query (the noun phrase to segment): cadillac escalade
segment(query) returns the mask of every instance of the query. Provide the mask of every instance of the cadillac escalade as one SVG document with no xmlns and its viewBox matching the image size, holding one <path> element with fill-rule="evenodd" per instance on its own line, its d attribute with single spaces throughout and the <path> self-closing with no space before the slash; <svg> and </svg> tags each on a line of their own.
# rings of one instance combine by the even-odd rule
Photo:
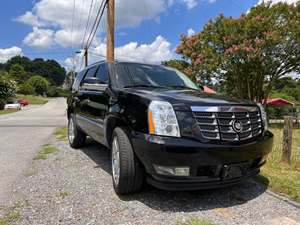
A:
<svg viewBox="0 0 300 225">
<path fill-rule="evenodd" d="M 207 94 L 184 74 L 175 69 L 163 66 L 128 62 L 116 62 L 110 63 L 103 61 L 87 67 L 77 75 L 72 88 L 72 94 L 68 99 L 68 137 L 71 147 L 78 148 L 84 145 L 87 135 L 111 150 L 112 180 L 115 191 L 119 194 L 129 194 L 139 191 L 146 182 L 158 188 L 168 190 L 189 190 L 218 188 L 236 184 L 247 178 L 255 176 L 260 172 L 260 168 L 266 161 L 266 157 L 272 148 L 273 140 L 273 135 L 268 129 L 266 112 L 261 104 L 222 96 L 217 94 Z"/>
</svg>

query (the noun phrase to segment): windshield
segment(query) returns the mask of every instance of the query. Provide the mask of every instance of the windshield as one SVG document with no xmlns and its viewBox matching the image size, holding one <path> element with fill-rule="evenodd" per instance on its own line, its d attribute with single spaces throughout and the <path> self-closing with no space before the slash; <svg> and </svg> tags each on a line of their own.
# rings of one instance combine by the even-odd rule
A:
<svg viewBox="0 0 300 225">
<path fill-rule="evenodd" d="M 124 88 L 129 87 L 136 87 L 140 86 L 145 87 L 159 87 L 188 88 L 195 89 L 199 90 L 199 87 L 190 80 L 187 76 L 175 69 L 167 67 L 156 65 L 150 65 L 127 63 L 116 64 L 115 85 L 118 87 Z"/>
</svg>

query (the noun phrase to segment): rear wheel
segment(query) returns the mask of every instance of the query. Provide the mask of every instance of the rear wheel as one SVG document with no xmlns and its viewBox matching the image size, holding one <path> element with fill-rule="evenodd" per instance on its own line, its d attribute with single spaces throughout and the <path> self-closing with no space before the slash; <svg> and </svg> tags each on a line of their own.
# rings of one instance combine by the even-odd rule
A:
<svg viewBox="0 0 300 225">
<path fill-rule="evenodd" d="M 142 188 L 143 182 L 143 169 L 140 163 L 134 154 L 133 149 L 127 134 L 124 129 L 118 127 L 114 130 L 113 134 L 112 143 L 112 174 L 112 178 L 115 191 L 119 194 L 129 194 L 134 193 L 138 191 Z"/>
<path fill-rule="evenodd" d="M 78 148 L 84 145 L 85 143 L 86 138 L 86 134 L 78 128 L 76 124 L 76 119 L 75 121 L 74 116 L 72 113 L 69 118 L 68 127 L 68 137 L 69 143 L 72 148 Z"/>
</svg>

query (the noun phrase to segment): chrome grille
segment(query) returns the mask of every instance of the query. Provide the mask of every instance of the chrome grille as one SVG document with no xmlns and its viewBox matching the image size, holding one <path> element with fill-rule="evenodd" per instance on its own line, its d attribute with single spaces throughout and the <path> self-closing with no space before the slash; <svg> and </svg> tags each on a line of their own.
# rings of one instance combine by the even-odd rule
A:
<svg viewBox="0 0 300 225">
<path fill-rule="evenodd" d="M 249 107 L 243 106 L 221 107 L 192 107 L 193 114 L 201 131 L 203 137 L 210 140 L 233 141 L 237 141 L 246 140 L 251 138 L 257 136 L 262 133 L 262 124 L 260 112 L 258 107 L 253 106 Z M 239 123 L 242 127 L 238 130 L 236 130 L 235 123 Z"/>
</svg>

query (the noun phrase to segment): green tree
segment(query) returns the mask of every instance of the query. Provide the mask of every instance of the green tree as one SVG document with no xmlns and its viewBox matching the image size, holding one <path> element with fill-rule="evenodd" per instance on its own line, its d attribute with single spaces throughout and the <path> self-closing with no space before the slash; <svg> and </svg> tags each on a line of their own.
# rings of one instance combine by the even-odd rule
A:
<svg viewBox="0 0 300 225">
<path fill-rule="evenodd" d="M 1 66 L 4 67 L 6 71 L 9 71 L 13 65 L 18 64 L 22 66 L 27 73 L 31 76 L 38 74 L 39 75 L 45 78 L 52 84 L 58 86 L 62 85 L 65 79 L 66 73 L 65 69 L 57 62 L 54 60 L 45 60 L 41 58 L 33 59 L 35 60 L 30 60 L 29 58 L 22 56 L 18 56 L 11 58 L 9 61 Z"/>
<path fill-rule="evenodd" d="M 209 83 L 214 78 L 223 83 L 224 89 L 227 93 L 235 96 L 241 98 L 260 101 L 268 97 L 276 81 L 291 72 L 300 72 L 300 2 L 296 5 L 291 5 L 280 3 L 273 5 L 266 3 L 252 8 L 249 13 L 241 15 L 240 18 L 233 18 L 220 15 L 214 20 L 209 21 L 201 33 L 190 36 L 181 36 L 181 42 L 177 48 L 177 53 L 182 55 L 183 58 L 189 65 L 187 70 L 189 75 L 199 78 L 205 83 Z"/>
<path fill-rule="evenodd" d="M 0 110 L 2 110 L 3 109 L 6 102 L 9 98 L 14 96 L 18 89 L 17 84 L 15 81 L 8 76 L 0 76 Z"/>
<path fill-rule="evenodd" d="M 47 93 L 49 86 L 49 82 L 44 78 L 38 75 L 34 75 L 36 76 L 32 76 L 28 81 L 28 85 L 29 83 L 33 88 L 35 93 L 39 95 L 43 95 Z"/>
<path fill-rule="evenodd" d="M 35 90 L 31 84 L 28 81 L 23 84 L 19 85 L 19 89 L 18 93 L 26 95 L 33 95 L 35 92 Z"/>
<path fill-rule="evenodd" d="M 28 79 L 28 75 L 22 66 L 18 64 L 15 64 L 11 66 L 9 72 L 9 76 L 11 76 L 18 84 L 22 84 L 23 83 Z"/>
</svg>

